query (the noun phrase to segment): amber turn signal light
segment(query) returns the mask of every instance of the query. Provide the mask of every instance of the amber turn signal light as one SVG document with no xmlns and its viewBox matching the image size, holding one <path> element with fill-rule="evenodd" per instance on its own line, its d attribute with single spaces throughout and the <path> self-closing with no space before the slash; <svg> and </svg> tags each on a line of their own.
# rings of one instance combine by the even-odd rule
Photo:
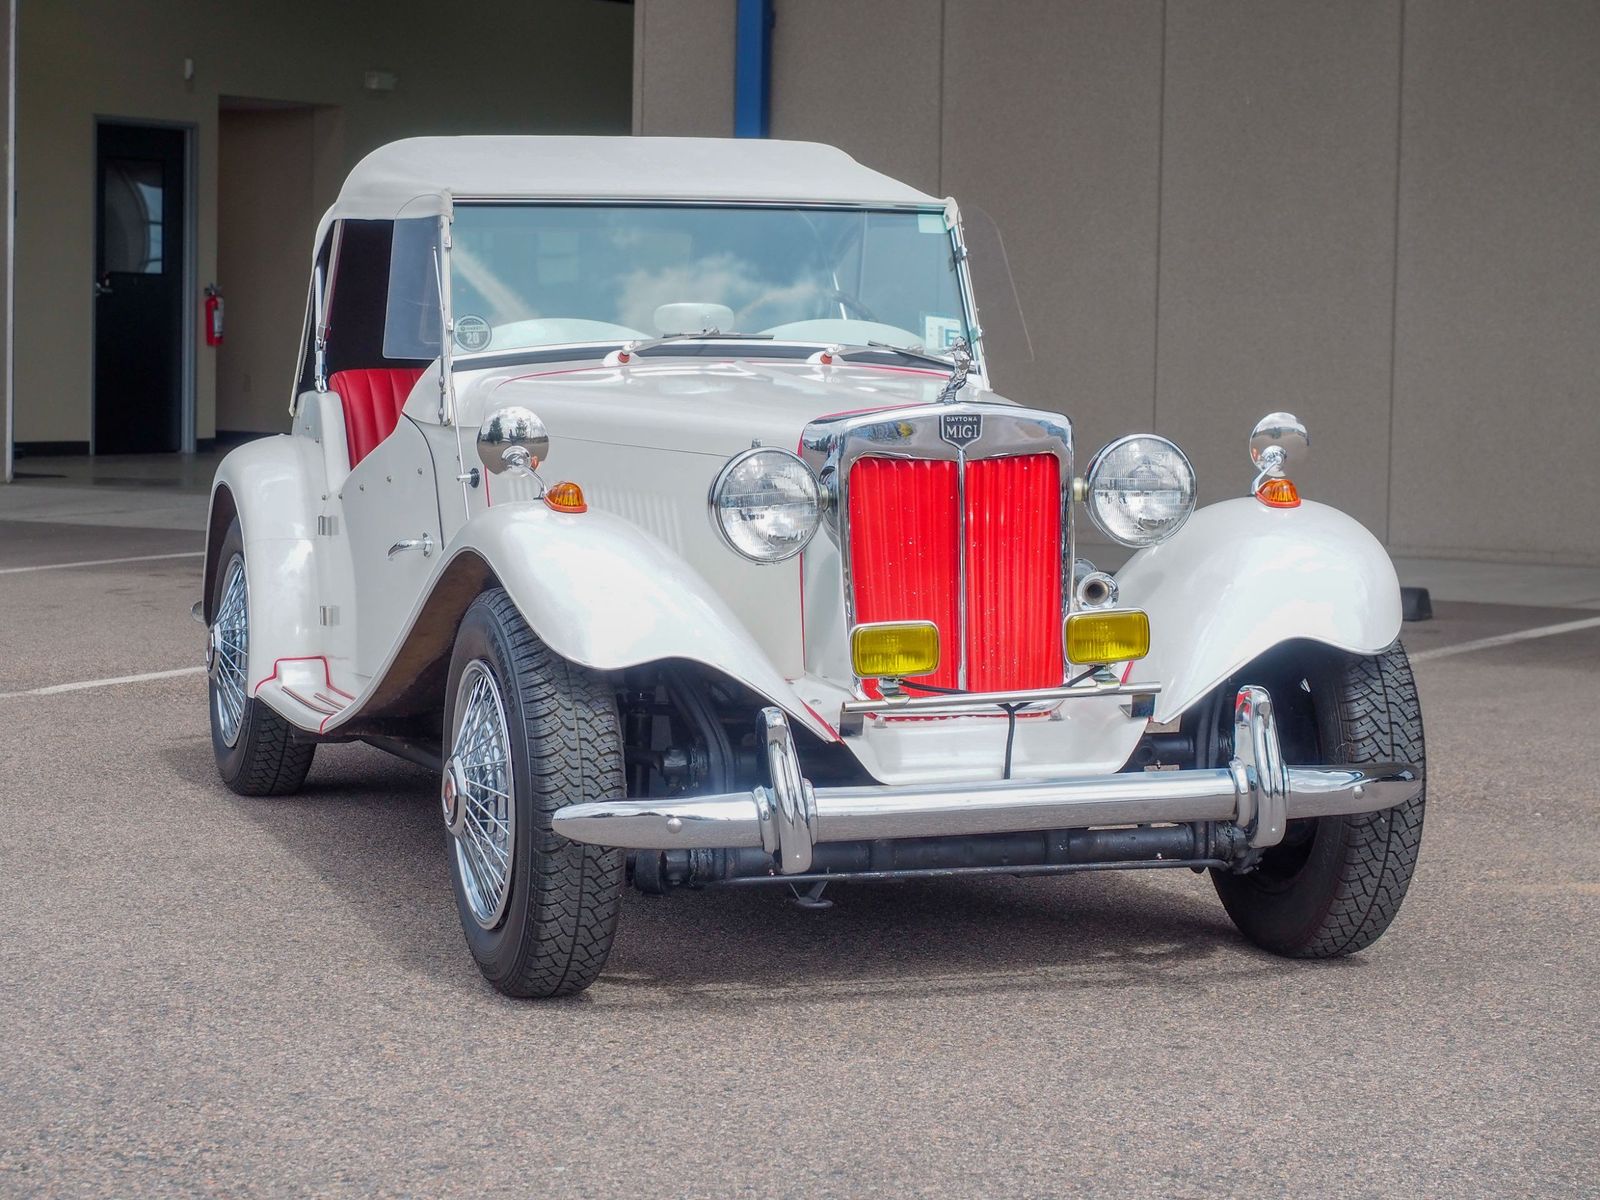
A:
<svg viewBox="0 0 1600 1200">
<path fill-rule="evenodd" d="M 850 639 L 853 668 L 858 678 L 902 678 L 929 674 L 937 669 L 940 659 L 939 631 L 931 621 L 861 624 L 852 629 Z"/>
<path fill-rule="evenodd" d="M 1256 492 L 1257 498 L 1266 506 L 1278 508 L 1291 508 L 1299 506 L 1301 502 L 1295 483 L 1286 478 L 1269 478 L 1261 483 Z"/>
<path fill-rule="evenodd" d="M 1143 658 L 1149 653 L 1150 635 L 1148 615 L 1140 610 L 1112 610 L 1101 612 L 1080 612 L 1069 616 L 1065 623 L 1065 643 L 1067 659 L 1076 664 L 1090 664 L 1111 663 Z"/>
<path fill-rule="evenodd" d="M 548 488 L 544 496 L 544 501 L 549 508 L 557 512 L 572 513 L 582 513 L 587 511 L 587 505 L 581 488 L 576 482 L 562 481 Z"/>
</svg>

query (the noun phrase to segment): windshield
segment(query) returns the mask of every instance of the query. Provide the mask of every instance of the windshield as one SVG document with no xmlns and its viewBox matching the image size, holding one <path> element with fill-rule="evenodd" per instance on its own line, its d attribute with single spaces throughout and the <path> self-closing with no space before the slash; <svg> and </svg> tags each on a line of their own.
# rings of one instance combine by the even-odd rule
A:
<svg viewBox="0 0 1600 1200">
<path fill-rule="evenodd" d="M 764 207 L 462 204 L 455 209 L 450 256 L 451 296 L 457 354 L 586 342 L 616 342 L 695 333 L 766 335 L 778 340 L 855 345 L 877 342 L 941 352 L 970 334 L 951 237 L 942 210 L 914 211 Z"/>
</svg>

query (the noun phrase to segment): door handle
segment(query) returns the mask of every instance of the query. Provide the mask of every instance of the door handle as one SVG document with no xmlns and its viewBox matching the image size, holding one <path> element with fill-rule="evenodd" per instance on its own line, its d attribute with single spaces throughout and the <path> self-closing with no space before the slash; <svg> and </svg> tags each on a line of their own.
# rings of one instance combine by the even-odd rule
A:
<svg viewBox="0 0 1600 1200">
<path fill-rule="evenodd" d="M 431 535 L 425 533 L 419 538 L 402 540 L 395 543 L 390 547 L 387 553 L 387 558 L 392 559 L 399 553 L 416 549 L 421 549 L 424 558 L 431 556 L 433 545 Z"/>
<path fill-rule="evenodd" d="M 95 297 L 113 294 L 113 290 L 109 281 L 110 277 L 108 272 L 93 284 Z"/>
</svg>

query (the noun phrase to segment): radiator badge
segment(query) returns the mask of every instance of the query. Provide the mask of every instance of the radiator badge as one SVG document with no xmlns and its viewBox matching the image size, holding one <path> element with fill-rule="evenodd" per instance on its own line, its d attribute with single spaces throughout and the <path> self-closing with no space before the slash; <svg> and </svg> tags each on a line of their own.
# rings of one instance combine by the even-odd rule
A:
<svg viewBox="0 0 1600 1200">
<path fill-rule="evenodd" d="M 940 415 L 940 439 L 956 446 L 964 448 L 970 445 L 981 437 L 983 418 L 981 414 L 969 414 L 948 413 Z"/>
</svg>

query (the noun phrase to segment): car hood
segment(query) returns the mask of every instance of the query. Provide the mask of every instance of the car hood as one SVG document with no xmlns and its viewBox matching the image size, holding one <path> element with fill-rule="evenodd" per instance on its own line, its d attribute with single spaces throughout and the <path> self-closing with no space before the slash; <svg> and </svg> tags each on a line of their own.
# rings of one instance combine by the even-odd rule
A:
<svg viewBox="0 0 1600 1200">
<path fill-rule="evenodd" d="M 556 442 L 566 439 L 727 457 L 755 443 L 793 449 L 807 424 L 827 415 L 933 403 L 946 383 L 946 374 L 930 369 L 868 365 L 826 366 L 803 362 L 655 358 L 628 366 L 597 365 L 533 371 L 485 373 L 458 389 L 463 425 L 477 424 L 488 412 L 514 404 L 538 413 Z M 962 393 L 963 400 L 1002 400 L 973 381 Z"/>
</svg>

